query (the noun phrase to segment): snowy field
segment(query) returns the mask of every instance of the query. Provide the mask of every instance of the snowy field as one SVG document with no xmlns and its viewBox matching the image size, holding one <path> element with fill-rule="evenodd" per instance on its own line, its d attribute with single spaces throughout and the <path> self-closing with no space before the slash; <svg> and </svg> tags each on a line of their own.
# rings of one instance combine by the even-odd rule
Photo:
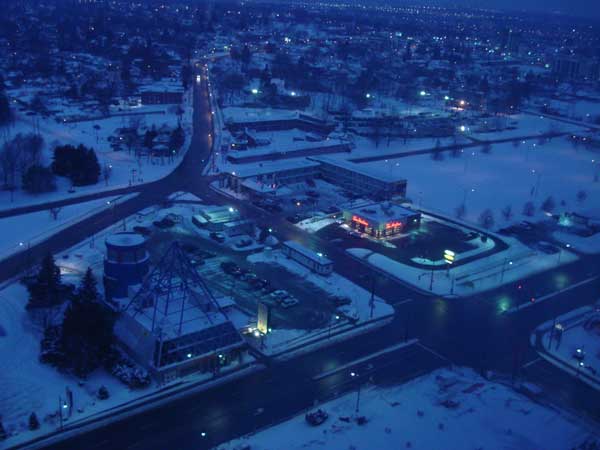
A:
<svg viewBox="0 0 600 450">
<path fill-rule="evenodd" d="M 503 385 L 487 381 L 468 369 L 441 369 L 403 385 L 383 388 L 362 387 L 359 414 L 355 412 L 357 393 L 353 392 L 319 406 L 329 414 L 327 421 L 319 427 L 310 427 L 302 414 L 273 427 L 219 446 L 219 450 L 239 450 L 249 448 L 253 450 L 295 449 L 360 450 L 395 450 L 403 448 L 430 450 L 437 449 L 468 450 L 478 449 L 561 450 L 572 448 L 586 441 L 598 439 L 597 432 L 578 419 L 556 409 L 545 408 Z M 364 416 L 368 422 L 360 426 L 354 419 L 358 416 Z"/>
<path fill-rule="evenodd" d="M 583 381 L 596 389 L 600 389 L 600 338 L 600 313 L 598 307 L 582 307 L 556 318 L 556 322 L 550 321 L 539 326 L 532 337 L 534 340 L 536 334 L 540 334 L 538 343 L 542 346 L 543 350 L 540 354 L 553 364 L 579 378 Z"/>
<path fill-rule="evenodd" d="M 556 212 L 588 210 L 600 207 L 600 182 L 594 181 L 594 174 L 600 172 L 600 155 L 581 148 L 575 149 L 567 139 L 556 139 L 541 146 L 535 141 L 528 141 L 516 148 L 510 143 L 493 145 L 490 153 L 486 154 L 480 149 L 468 149 L 455 159 L 446 152 L 444 160 L 434 162 L 428 154 L 360 164 L 376 173 L 404 176 L 408 179 L 407 196 L 416 204 L 453 216 L 457 207 L 464 202 L 466 206 L 466 219 L 475 223 L 483 210 L 490 208 L 494 214 L 497 228 L 507 225 L 499 212 L 509 204 L 514 212 L 513 221 L 526 219 L 522 212 L 525 202 L 532 201 L 536 207 L 536 217 L 543 217 L 540 206 L 548 196 L 552 196 L 556 205 Z M 588 198 L 582 202 L 577 201 L 577 193 L 582 190 L 586 192 Z"/>
<path fill-rule="evenodd" d="M 49 209 L 37 212 L 4 218 L 0 219 L 0 260 L 20 251 L 27 251 L 28 247 L 47 239 L 54 234 L 86 218 L 103 210 L 110 208 L 138 194 L 131 194 L 122 196 L 104 198 L 62 207 L 55 220 Z"/>
<path fill-rule="evenodd" d="M 139 120 L 140 130 L 149 129 L 154 125 L 158 130 L 164 125 L 173 128 L 177 126 L 178 118 L 174 111 L 175 105 L 142 106 L 135 111 L 140 115 L 132 116 L 114 116 L 108 118 L 71 123 L 59 123 L 53 118 L 45 119 L 19 115 L 9 131 L 9 138 L 19 133 L 32 133 L 38 128 L 45 141 L 42 160 L 45 165 L 51 163 L 54 146 L 67 144 L 76 145 L 83 144 L 94 149 L 97 155 L 101 169 L 110 167 L 110 178 L 105 182 L 102 173 L 97 185 L 77 187 L 75 193 L 67 193 L 71 185 L 68 179 L 57 177 L 57 190 L 49 193 L 32 195 L 20 190 L 14 192 L 14 199 L 9 191 L 0 191 L 0 209 L 10 209 L 15 207 L 41 203 L 107 190 L 150 182 L 162 178 L 174 170 L 182 159 L 191 139 L 193 109 L 191 105 L 191 89 L 185 96 L 183 108 L 182 124 L 186 135 L 186 142 L 179 153 L 173 159 L 147 156 L 137 158 L 126 150 L 112 151 L 108 138 L 114 134 L 118 128 L 130 126 L 131 120 Z"/>
</svg>

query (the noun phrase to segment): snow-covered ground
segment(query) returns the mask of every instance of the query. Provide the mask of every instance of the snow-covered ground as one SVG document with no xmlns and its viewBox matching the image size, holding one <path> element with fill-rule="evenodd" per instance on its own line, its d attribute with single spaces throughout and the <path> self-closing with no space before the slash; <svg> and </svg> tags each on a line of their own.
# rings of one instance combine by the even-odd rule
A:
<svg viewBox="0 0 600 450">
<path fill-rule="evenodd" d="M 507 125 L 514 129 L 491 132 L 475 132 L 470 135 L 474 138 L 487 141 L 510 138 L 536 136 L 548 133 L 563 132 L 579 132 L 585 130 L 586 128 L 578 125 L 574 125 L 551 119 L 540 115 L 530 114 L 516 114 L 507 117 Z"/>
<path fill-rule="evenodd" d="M 72 376 L 60 373 L 55 368 L 39 363 L 40 341 L 43 331 L 33 324 L 26 310 L 27 292 L 23 285 L 16 283 L 8 286 L 0 291 L 0 382 L 3 388 L 0 392 L 3 425 L 9 434 L 19 433 L 27 429 L 27 421 L 30 414 L 34 411 L 42 424 L 38 433 L 53 431 L 59 426 L 58 412 L 59 397 L 66 398 L 65 388 L 69 388 L 73 392 L 74 404 L 73 419 L 83 417 L 106 408 L 120 404 L 137 395 L 148 393 L 150 389 L 131 392 L 114 377 L 102 370 L 93 373 L 83 382 Z M 96 398 L 97 389 L 104 385 L 110 393 L 110 399 L 101 401 Z"/>
<path fill-rule="evenodd" d="M 45 210 L 37 212 L 4 218 L 0 219 L 0 259 L 5 258 L 17 252 L 26 251 L 29 247 L 47 239 L 54 234 L 84 219 L 105 209 L 109 209 L 138 194 L 129 194 L 124 196 L 109 197 L 66 206 L 59 210 L 55 220 L 50 210 Z"/>
<path fill-rule="evenodd" d="M 453 266 L 448 270 L 437 270 L 431 271 L 407 265 L 391 259 L 383 255 L 364 248 L 356 248 L 346 249 L 349 254 L 403 282 L 426 292 L 431 292 L 437 295 L 449 295 L 466 296 L 490 290 L 507 283 L 513 282 L 573 261 L 577 259 L 576 255 L 564 249 L 560 249 L 557 254 L 547 254 L 533 250 L 514 238 L 501 237 L 510 248 L 462 265 Z"/>
<path fill-rule="evenodd" d="M 320 338 L 325 339 L 332 333 L 337 333 L 343 330 L 350 332 L 355 328 L 367 322 L 393 316 L 395 309 L 376 296 L 374 300 L 372 316 L 370 305 L 371 294 L 363 288 L 334 272 L 328 276 L 322 276 L 315 273 L 298 263 L 288 258 L 279 250 L 271 250 L 247 256 L 247 260 L 253 263 L 263 263 L 279 265 L 308 282 L 318 287 L 329 295 L 351 299 L 351 304 L 338 307 L 339 315 L 331 317 L 329 325 L 325 328 L 313 330 L 275 330 L 262 339 L 263 351 L 270 354 L 283 352 L 288 347 L 296 346 L 302 342 Z M 386 321 L 380 320 L 376 326 L 383 326 Z M 356 324 L 349 323 L 348 318 L 356 320 Z"/>
<path fill-rule="evenodd" d="M 369 449 L 388 450 L 404 448 L 429 450 L 436 449 L 468 450 L 477 449 L 562 450 L 575 447 L 586 441 L 598 439 L 597 431 L 578 419 L 562 411 L 545 407 L 517 393 L 507 386 L 485 380 L 469 369 L 458 368 L 454 369 L 440 369 L 403 385 L 383 388 L 375 387 L 363 387 L 360 398 L 359 413 L 355 412 L 357 393 L 353 392 L 319 406 L 329 414 L 327 421 L 319 427 L 310 427 L 301 414 L 275 426 L 221 445 L 219 450 L 239 450 L 249 447 L 253 450 L 296 449 L 358 450 Z M 354 419 L 363 415 L 368 422 L 360 426 Z"/>
<path fill-rule="evenodd" d="M 560 138 L 541 145 L 536 141 L 528 141 L 515 148 L 512 143 L 495 144 L 488 155 L 480 149 L 467 149 L 457 158 L 453 158 L 447 153 L 442 161 L 433 161 L 429 155 L 414 156 L 360 164 L 375 173 L 404 175 L 408 179 L 407 196 L 416 204 L 453 216 L 457 207 L 464 202 L 466 206 L 466 219 L 476 223 L 481 212 L 488 208 L 492 210 L 497 228 L 504 226 L 512 221 L 530 219 L 522 214 L 524 204 L 529 201 L 533 202 L 536 208 L 534 219 L 545 217 L 540 207 L 549 195 L 553 197 L 557 211 L 572 211 L 587 210 L 600 207 L 600 182 L 594 182 L 594 176 L 600 169 L 598 155 L 583 148 L 575 149 L 567 139 Z M 505 221 L 500 212 L 505 206 L 511 206 L 513 214 L 511 221 Z M 582 190 L 589 194 L 584 202 L 577 201 L 577 193 Z"/>
<path fill-rule="evenodd" d="M 552 234 L 553 238 L 562 243 L 569 246 L 579 252 L 586 254 L 596 254 L 600 253 L 600 233 L 596 233 L 591 236 L 580 236 L 576 234 L 562 231 L 557 231 Z"/>
<path fill-rule="evenodd" d="M 538 327 L 532 336 L 532 341 L 536 344 L 536 336 L 540 338 L 537 343 L 542 347 L 538 351 L 544 358 L 561 369 L 570 373 L 596 389 L 600 389 L 600 354 L 598 350 L 600 346 L 600 309 L 596 307 L 582 307 L 560 316 L 554 321 L 548 321 Z"/>
<path fill-rule="evenodd" d="M 184 96 L 182 123 L 186 136 L 186 142 L 179 153 L 172 158 L 149 157 L 145 156 L 138 158 L 127 150 L 113 151 L 108 138 L 114 135 L 118 128 L 131 126 L 131 120 L 139 121 L 140 130 L 154 126 L 158 129 L 164 125 L 173 128 L 177 126 L 178 117 L 175 111 L 176 105 L 164 105 L 142 106 L 135 110 L 136 116 L 114 116 L 96 120 L 68 123 L 58 122 L 53 118 L 46 119 L 22 115 L 18 116 L 14 125 L 9 129 L 10 137 L 20 133 L 31 133 L 39 130 L 45 142 L 42 159 L 45 164 L 50 164 L 54 146 L 67 144 L 76 145 L 83 144 L 95 150 L 102 172 L 106 166 L 110 169 L 110 176 L 106 182 L 102 174 L 97 185 L 75 187 L 76 193 L 67 192 L 71 186 L 68 179 L 57 177 L 57 190 L 49 193 L 32 195 L 20 190 L 14 192 L 0 191 L 0 209 L 9 209 L 25 205 L 38 204 L 74 196 L 146 183 L 162 178 L 174 170 L 182 159 L 189 145 L 192 133 L 192 89 Z"/>
</svg>

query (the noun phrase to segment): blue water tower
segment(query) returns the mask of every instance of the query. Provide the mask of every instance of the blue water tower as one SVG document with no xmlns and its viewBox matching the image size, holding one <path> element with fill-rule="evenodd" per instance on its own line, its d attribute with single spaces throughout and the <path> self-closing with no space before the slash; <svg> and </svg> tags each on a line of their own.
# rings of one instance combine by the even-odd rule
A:
<svg viewBox="0 0 600 450">
<path fill-rule="evenodd" d="M 115 298 L 124 298 L 128 296 L 128 291 L 130 286 L 140 285 L 147 274 L 149 270 L 149 255 L 146 249 L 146 240 L 142 235 L 132 232 L 119 232 L 106 238 L 105 244 L 107 249 L 106 256 L 104 260 L 104 282 L 106 299 L 109 300 Z"/>
</svg>

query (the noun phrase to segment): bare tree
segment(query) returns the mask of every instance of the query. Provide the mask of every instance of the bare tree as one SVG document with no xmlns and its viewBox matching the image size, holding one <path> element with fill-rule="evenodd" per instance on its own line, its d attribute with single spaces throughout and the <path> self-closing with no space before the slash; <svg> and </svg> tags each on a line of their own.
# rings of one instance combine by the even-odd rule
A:
<svg viewBox="0 0 600 450">
<path fill-rule="evenodd" d="M 551 212 L 555 209 L 556 205 L 556 203 L 552 196 L 550 196 L 546 198 L 542 204 L 541 209 L 546 212 L 550 213 Z"/>
<path fill-rule="evenodd" d="M 577 192 L 576 196 L 577 200 L 580 204 L 584 203 L 588 196 L 587 192 L 585 190 L 581 190 Z"/>
<path fill-rule="evenodd" d="M 479 217 L 478 220 L 479 225 L 483 227 L 484 228 L 489 229 L 493 227 L 495 223 L 495 221 L 493 213 L 490 209 L 483 210 Z"/>
<path fill-rule="evenodd" d="M 53 207 L 49 209 L 49 212 L 53 220 L 57 220 L 58 218 L 58 216 L 62 208 L 58 207 Z"/>
<path fill-rule="evenodd" d="M 105 164 L 103 167 L 102 173 L 105 183 L 106 186 L 108 186 L 108 181 L 111 175 L 112 171 L 112 165 L 108 164 Z"/>
<path fill-rule="evenodd" d="M 529 201 L 525 203 L 523 209 L 523 215 L 530 217 L 534 215 L 535 211 L 535 204 L 531 201 Z"/>
</svg>

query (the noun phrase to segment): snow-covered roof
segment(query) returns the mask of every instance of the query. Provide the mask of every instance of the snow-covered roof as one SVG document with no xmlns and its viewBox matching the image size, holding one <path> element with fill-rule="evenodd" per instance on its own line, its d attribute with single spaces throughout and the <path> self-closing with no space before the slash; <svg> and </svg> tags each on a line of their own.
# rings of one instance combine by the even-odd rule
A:
<svg viewBox="0 0 600 450">
<path fill-rule="evenodd" d="M 382 170 L 373 169 L 369 167 L 366 167 L 358 163 L 354 163 L 340 158 L 335 158 L 324 156 L 312 156 L 307 158 L 307 159 L 335 166 L 369 177 L 378 179 L 382 181 L 392 183 L 406 181 L 405 177 Z"/>
<path fill-rule="evenodd" d="M 108 236 L 105 241 L 107 245 L 122 247 L 129 247 L 141 245 L 145 242 L 145 238 L 141 235 L 137 233 L 129 232 L 121 232 Z"/>
<path fill-rule="evenodd" d="M 287 247 L 320 264 L 325 265 L 333 264 L 333 262 L 321 253 L 314 252 L 296 241 L 288 240 L 283 243 L 284 246 Z"/>
<path fill-rule="evenodd" d="M 349 209 L 348 213 L 359 216 L 371 222 L 378 223 L 383 223 L 395 220 L 404 220 L 408 217 L 413 216 L 420 213 L 390 202 L 384 202 L 382 203 L 373 203 L 371 204 Z"/>
<path fill-rule="evenodd" d="M 312 167 L 317 167 L 321 164 L 316 161 L 312 161 L 305 158 L 300 158 L 298 159 L 291 159 L 279 161 L 266 161 L 247 164 L 244 164 L 239 167 L 230 165 L 225 171 L 240 178 L 247 178 L 255 176 L 280 172 L 288 170 L 300 169 Z"/>
</svg>

